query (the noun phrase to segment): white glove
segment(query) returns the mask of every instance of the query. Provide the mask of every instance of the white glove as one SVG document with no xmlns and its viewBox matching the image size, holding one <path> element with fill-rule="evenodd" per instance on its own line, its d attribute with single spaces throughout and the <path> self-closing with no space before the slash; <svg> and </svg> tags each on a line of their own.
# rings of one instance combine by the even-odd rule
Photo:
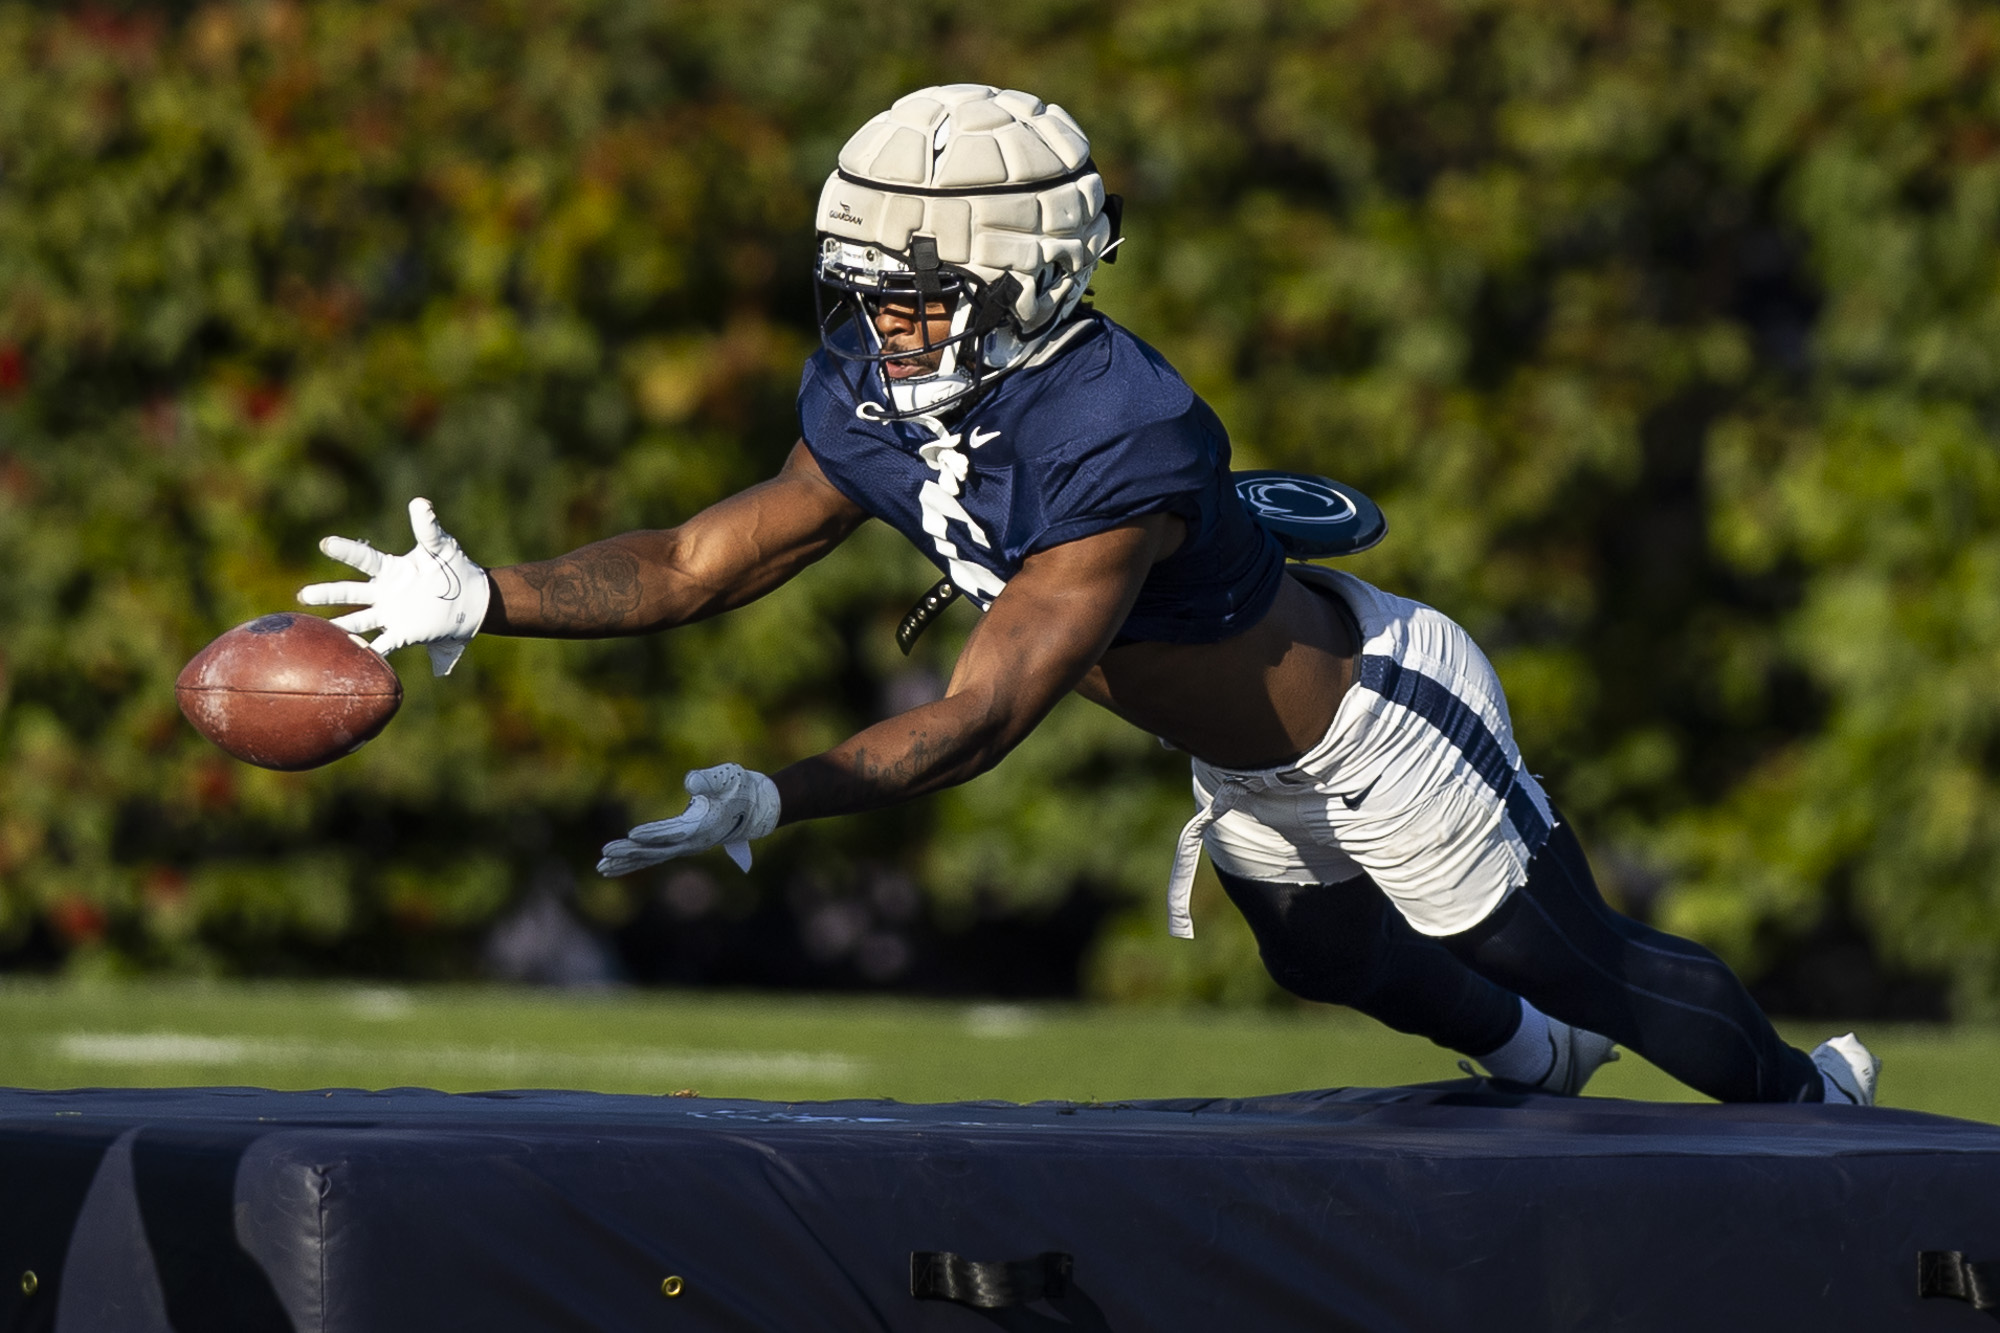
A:
<svg viewBox="0 0 2000 1333">
<path fill-rule="evenodd" d="M 428 649 L 435 676 L 448 675 L 483 622 L 490 601 L 490 587 L 486 571 L 465 555 L 457 541 L 441 528 L 430 501 L 419 497 L 408 504 L 415 546 L 405 555 L 383 554 L 364 542 L 335 536 L 322 539 L 319 550 L 369 576 L 368 582 L 328 582 L 300 588 L 296 599 L 304 605 L 357 605 L 370 608 L 333 619 L 333 624 L 353 634 L 382 630 L 369 646 L 382 654 L 420 642 Z"/>
<path fill-rule="evenodd" d="M 629 837 L 606 843 L 597 870 L 603 876 L 619 876 L 721 845 L 738 867 L 747 872 L 752 864 L 748 841 L 768 835 L 778 824 L 781 801 L 776 785 L 768 776 L 730 763 L 688 773 L 683 782 L 692 799 L 686 812 L 674 818 L 643 824 L 631 830 Z"/>
</svg>

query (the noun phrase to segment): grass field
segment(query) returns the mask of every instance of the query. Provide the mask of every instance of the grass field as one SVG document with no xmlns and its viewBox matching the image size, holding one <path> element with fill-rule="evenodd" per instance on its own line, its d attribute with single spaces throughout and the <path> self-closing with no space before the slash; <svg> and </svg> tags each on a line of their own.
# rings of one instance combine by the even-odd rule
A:
<svg viewBox="0 0 2000 1333">
<path fill-rule="evenodd" d="M 1179 1096 L 1233 1096 L 1348 1085 L 1387 1085 L 1458 1077 L 1451 1055 L 1338 1010 L 1254 1012 L 990 1004 L 678 992 L 541 992 L 485 987 L 416 988 L 198 983 L 83 983 L 0 982 L 0 1084 L 29 1087 L 231 1084 L 281 1088 L 426 1086 L 454 1090 L 555 1087 L 656 1094 L 692 1089 L 704 1095 L 788 1101 L 877 1096 L 905 1100 L 1110 1100 Z M 1885 1062 L 1884 1104 L 2000 1122 L 2000 1028 L 1865 1026 L 1862 1033 Z M 1700 1100 L 1630 1054 L 1592 1083 L 1594 1095 Z M 1820 1025 L 1786 1033 L 1807 1046 L 1842 1027 Z"/>
</svg>

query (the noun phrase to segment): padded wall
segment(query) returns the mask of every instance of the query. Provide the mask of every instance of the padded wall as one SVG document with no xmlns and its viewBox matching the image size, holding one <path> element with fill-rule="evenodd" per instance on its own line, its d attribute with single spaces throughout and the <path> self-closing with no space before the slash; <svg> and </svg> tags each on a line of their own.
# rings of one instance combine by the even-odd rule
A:
<svg viewBox="0 0 2000 1333">
<path fill-rule="evenodd" d="M 2000 1128 L 1909 1113 L 1848 1108 L 1675 1106 L 1508 1095 L 1470 1081 L 1422 1088 L 1311 1093 L 1231 1102 L 915 1106 L 873 1102 L 781 1104 L 543 1092 L 0 1091 L 0 1327 L 102 1333 L 444 1330 L 1119 1330 L 1814 1330 L 1993 1328 L 1968 1302 L 1917 1297 L 1918 1251 L 2000 1260 Z M 986 1310 L 911 1296 L 911 1253 L 942 1251 L 981 1263 L 1066 1253 L 1072 1281 L 1059 1297 Z"/>
</svg>

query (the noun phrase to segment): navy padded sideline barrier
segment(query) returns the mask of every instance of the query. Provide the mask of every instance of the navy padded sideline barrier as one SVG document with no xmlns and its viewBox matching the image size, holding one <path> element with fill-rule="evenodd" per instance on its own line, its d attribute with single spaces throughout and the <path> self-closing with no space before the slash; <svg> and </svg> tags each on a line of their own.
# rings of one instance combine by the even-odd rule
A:
<svg viewBox="0 0 2000 1333">
<path fill-rule="evenodd" d="M 1167 1333 L 1172 1330 L 1811 1330 L 1991 1330 L 1994 1320 L 1963 1300 L 1918 1298 L 1918 1252 L 1960 1251 L 1968 1262 L 2000 1258 L 2000 1128 L 1919 1114 L 1854 1108 L 1682 1106 L 1507 1094 L 1473 1080 L 1427 1087 L 1111 1105 L 777 1103 L 565 1093 L 273 1092 L 245 1089 L 0 1091 L 0 1328 L 78 1333 L 380 1333 L 446 1330 L 1049 1330 Z"/>
</svg>

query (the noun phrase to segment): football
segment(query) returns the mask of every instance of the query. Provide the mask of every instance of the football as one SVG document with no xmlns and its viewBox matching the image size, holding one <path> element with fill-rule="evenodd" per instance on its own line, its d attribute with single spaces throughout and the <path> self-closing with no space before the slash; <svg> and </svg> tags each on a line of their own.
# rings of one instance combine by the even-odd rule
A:
<svg viewBox="0 0 2000 1333">
<path fill-rule="evenodd" d="M 188 663 L 175 684 L 179 708 L 199 733 L 234 757 L 265 768 L 289 771 L 316 768 L 349 753 L 379 733 L 398 710 L 403 695 L 399 679 L 384 659 L 361 640 L 320 617 L 278 612 L 241 625 L 219 636 Z"/>
</svg>

